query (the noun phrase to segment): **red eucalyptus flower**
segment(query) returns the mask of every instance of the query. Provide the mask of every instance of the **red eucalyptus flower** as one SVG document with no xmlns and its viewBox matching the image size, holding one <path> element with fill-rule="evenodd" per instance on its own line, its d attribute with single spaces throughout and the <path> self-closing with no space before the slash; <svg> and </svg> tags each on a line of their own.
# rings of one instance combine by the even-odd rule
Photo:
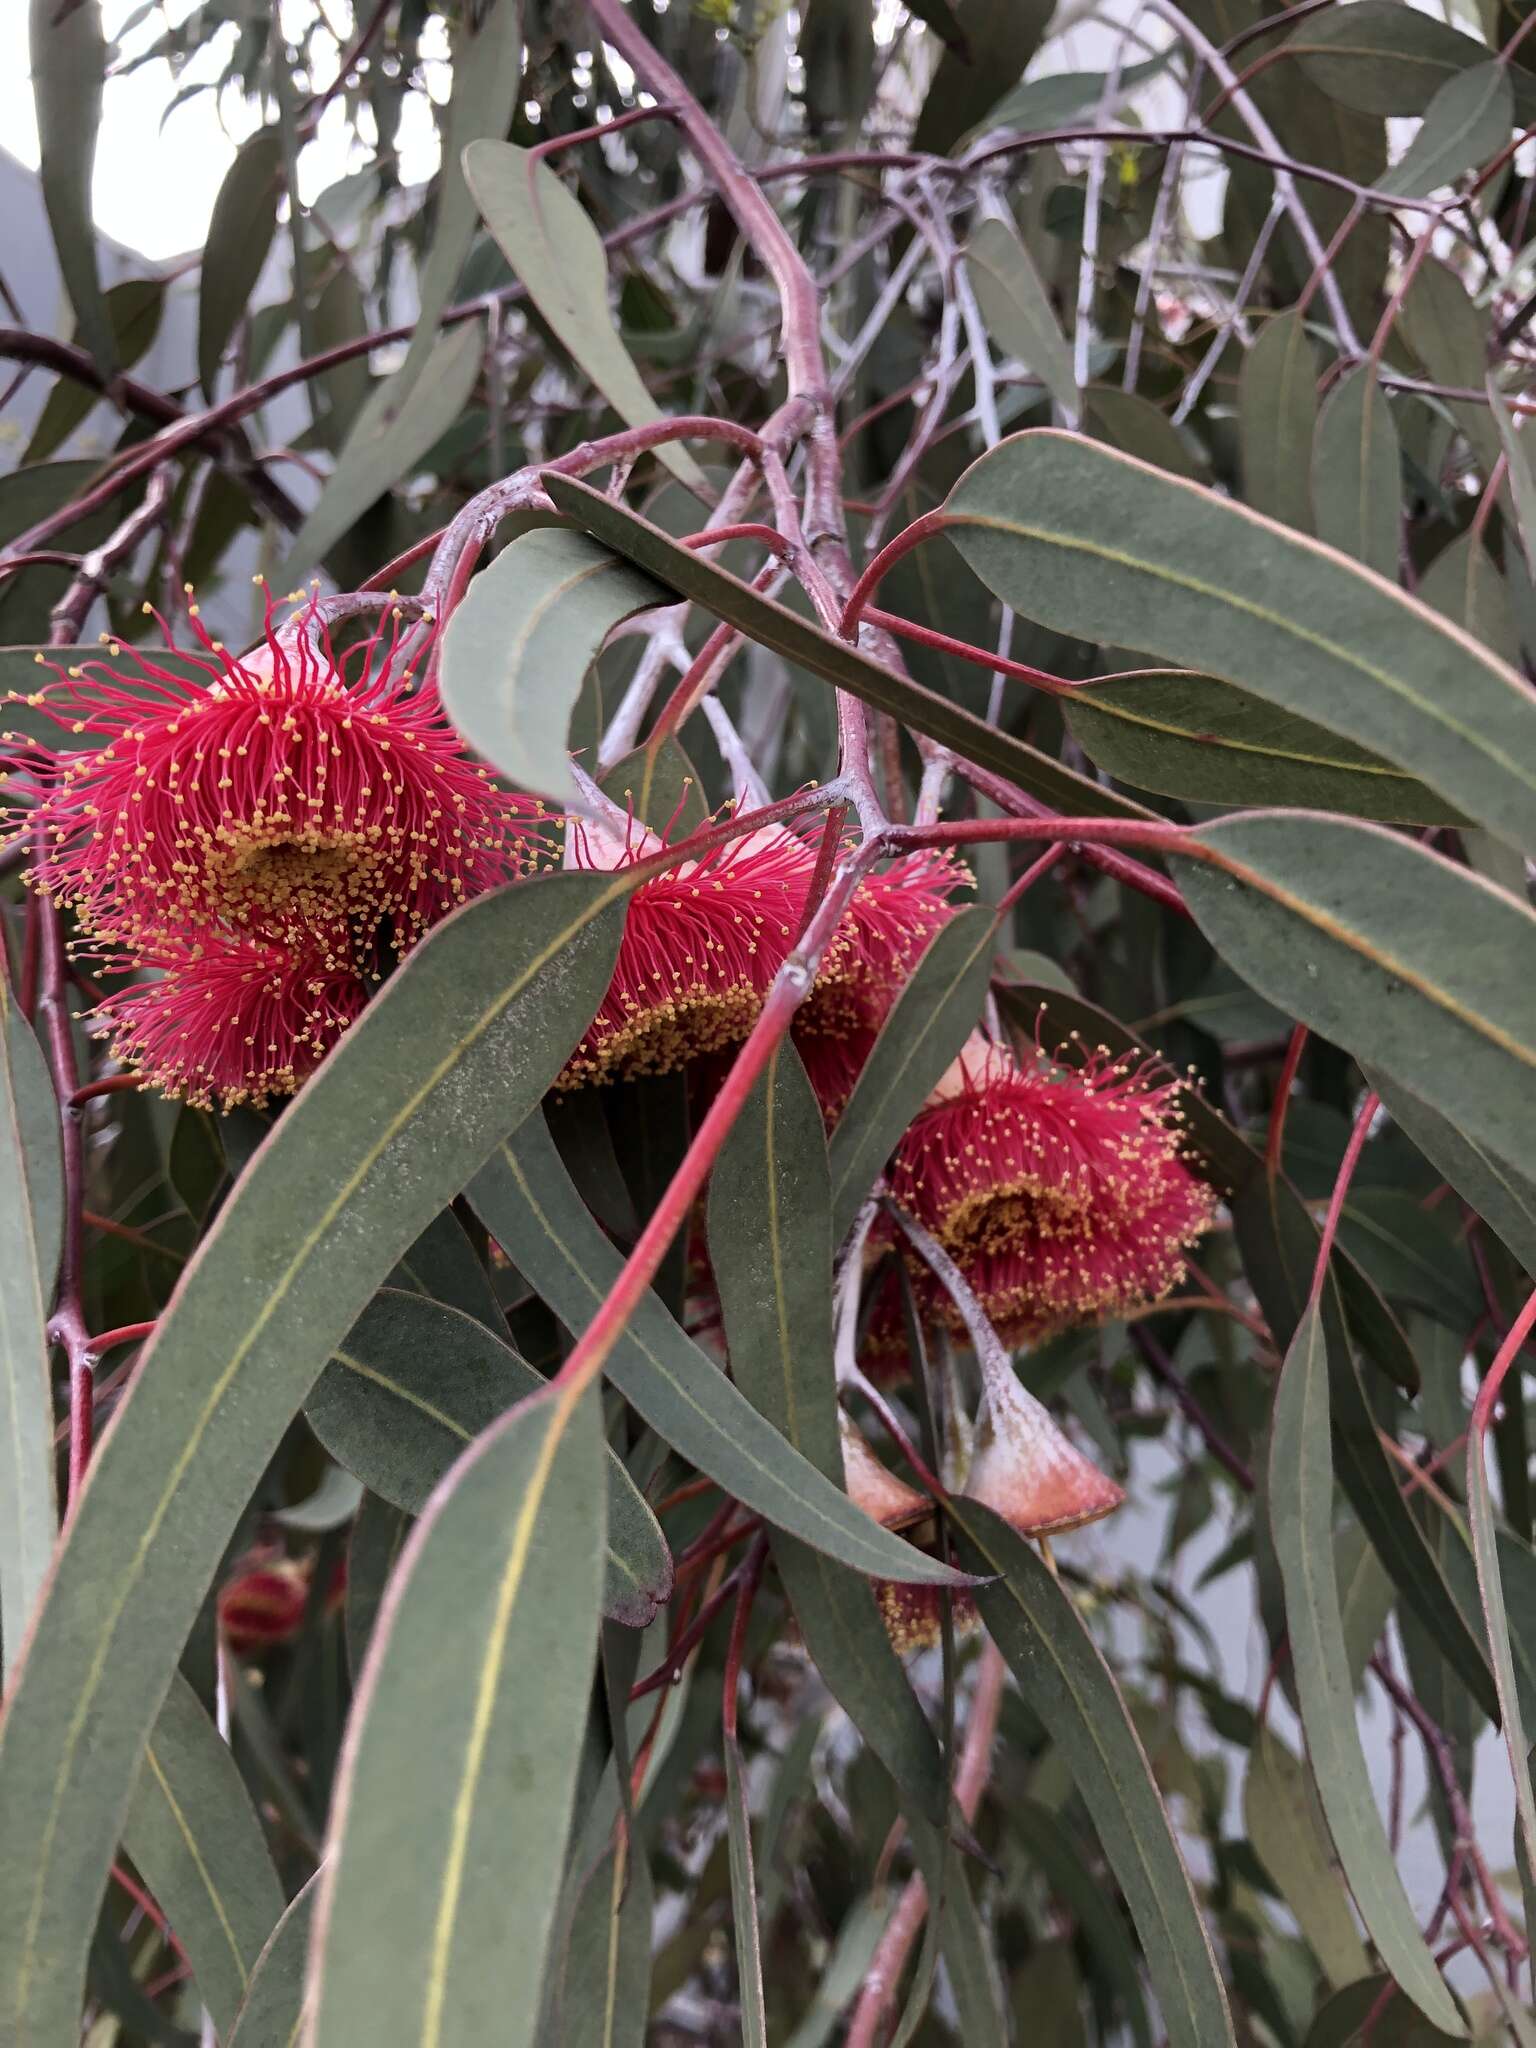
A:
<svg viewBox="0 0 1536 2048">
<path fill-rule="evenodd" d="M 217 1603 L 220 1626 L 231 1649 L 240 1655 L 290 1642 L 298 1633 L 306 1609 L 310 1573 L 303 1564 L 286 1559 L 274 1562 L 249 1564 L 220 1590 Z"/>
<path fill-rule="evenodd" d="M 950 897 L 972 883 L 969 870 L 949 853 L 938 849 L 917 851 L 866 877 L 859 886 L 808 996 L 795 1015 L 795 1040 L 828 1120 L 835 1119 L 848 1097 L 890 1009 L 922 951 L 953 913 Z"/>
<path fill-rule="evenodd" d="M 630 899 L 614 977 L 597 1015 L 560 1078 L 560 1087 L 667 1073 L 702 1055 L 720 1051 L 747 1037 L 764 996 L 796 938 L 814 864 L 814 853 L 794 830 L 772 823 L 669 868 L 642 884 Z M 571 822 L 567 857 L 580 868 L 609 870 L 629 866 L 662 850 L 662 838 L 632 821 L 618 829 L 585 821 Z"/>
<path fill-rule="evenodd" d="M 529 805 L 500 791 L 464 750 L 431 685 L 415 686 L 414 657 L 401 659 L 399 613 L 362 646 L 338 657 L 314 601 L 280 628 L 269 598 L 265 643 L 239 659 L 208 637 L 191 606 L 204 681 L 194 682 L 113 643 L 113 663 L 95 660 L 73 667 L 31 700 L 66 729 L 97 743 L 40 765 L 44 800 L 34 815 L 49 839 L 35 879 L 75 909 L 86 932 L 144 956 L 165 940 L 222 926 L 283 942 L 350 924 L 361 959 L 374 950 L 381 931 L 402 951 L 455 904 L 522 870 L 527 852 Z"/>
<path fill-rule="evenodd" d="M 199 1106 L 228 1108 L 294 1092 L 360 1012 L 368 991 L 351 963 L 344 934 L 329 945 L 316 935 L 285 943 L 211 931 L 196 941 L 166 942 L 138 965 L 163 971 L 111 994 L 97 1012 L 111 1029 L 113 1057 L 137 1068 L 141 1081 Z"/>
<path fill-rule="evenodd" d="M 978 1032 L 949 1069 L 901 1141 L 889 1172 L 893 1195 L 952 1255 L 992 1322 L 1012 1341 L 1024 1341 L 1072 1323 L 1118 1313 L 1166 1293 L 1184 1275 L 1183 1253 L 1211 1224 L 1216 1198 L 1182 1161 L 1177 1101 L 1180 1085 L 1100 1051 L 1079 1068 L 1061 1067 L 1043 1057 L 1027 1068 Z M 946 1296 L 929 1282 L 924 1297 L 956 1327 L 960 1322 Z"/>
</svg>

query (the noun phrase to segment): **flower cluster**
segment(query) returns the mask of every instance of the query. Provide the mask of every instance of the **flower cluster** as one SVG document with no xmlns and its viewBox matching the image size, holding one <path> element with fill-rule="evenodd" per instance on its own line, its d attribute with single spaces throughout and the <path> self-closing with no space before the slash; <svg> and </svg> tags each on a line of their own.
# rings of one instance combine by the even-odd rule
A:
<svg viewBox="0 0 1536 2048">
<path fill-rule="evenodd" d="M 665 1073 L 744 1040 L 806 919 L 817 860 L 817 838 L 791 826 L 771 822 L 692 859 L 683 858 L 644 881 L 632 896 L 612 985 L 560 1079 L 561 1087 Z M 795 1023 L 795 1040 L 829 1119 L 841 1108 L 894 1000 L 922 949 L 950 914 L 950 897 L 971 880 L 965 867 L 946 854 L 922 852 L 863 878 L 834 936 Z M 608 825 L 573 819 L 567 830 L 567 860 L 575 867 L 607 870 L 633 865 L 663 850 L 663 837 L 629 819 Z"/>
<path fill-rule="evenodd" d="M 1016 1342 L 1031 1341 L 1069 1324 L 1112 1315 L 1163 1295 L 1184 1276 L 1184 1252 L 1211 1226 L 1215 1196 L 1184 1164 L 1176 1080 L 1156 1078 L 1146 1064 L 1114 1059 L 1101 1047 L 1073 1067 L 1040 1056 L 1029 1066 L 976 1032 L 938 1084 L 899 1144 L 889 1173 L 893 1195 L 949 1252 L 999 1333 Z M 934 1310 L 959 1329 L 959 1312 L 925 1272 L 922 1281 Z"/>
<path fill-rule="evenodd" d="M 403 652 L 398 607 L 367 641 L 339 656 L 313 599 L 281 624 L 269 596 L 264 642 L 239 658 L 211 639 L 190 607 L 200 653 L 175 648 L 177 668 L 122 649 L 70 668 L 30 699 L 75 743 L 20 756 L 39 797 L 29 821 L 40 849 L 33 881 L 75 912 L 82 939 L 111 969 L 138 977 L 102 1006 L 116 1054 L 166 1091 L 225 1107 L 293 1091 L 357 1015 L 380 972 L 458 904 L 529 865 L 530 806 L 499 788 L 460 743 L 430 682 L 417 673 L 432 634 L 424 621 L 413 654 Z"/>
</svg>

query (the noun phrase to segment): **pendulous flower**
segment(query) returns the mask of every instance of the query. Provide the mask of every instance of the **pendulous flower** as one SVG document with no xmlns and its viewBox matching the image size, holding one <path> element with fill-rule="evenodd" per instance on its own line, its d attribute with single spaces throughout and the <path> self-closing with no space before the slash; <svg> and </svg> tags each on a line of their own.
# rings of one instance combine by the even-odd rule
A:
<svg viewBox="0 0 1536 2048">
<path fill-rule="evenodd" d="M 415 673 L 422 654 L 402 655 L 398 610 L 363 644 L 339 656 L 313 600 L 281 627 L 269 597 L 264 643 L 238 658 L 210 638 L 190 606 L 200 645 L 197 682 L 112 642 L 112 661 L 90 660 L 68 670 L 30 700 L 87 747 L 55 755 L 39 769 L 43 801 L 31 815 L 47 844 L 33 879 L 75 910 L 87 938 L 146 958 L 163 941 L 222 928 L 281 943 L 302 939 L 319 927 L 350 930 L 360 961 L 384 944 L 401 953 L 456 904 L 521 872 L 527 862 L 531 807 L 502 791 L 464 749 L 432 687 Z"/>
<path fill-rule="evenodd" d="M 892 1006 L 924 949 L 953 914 L 952 895 L 973 885 L 969 870 L 947 851 L 921 849 L 863 878 L 806 998 L 795 1016 L 794 1038 L 829 1123 L 841 1112 Z"/>
<path fill-rule="evenodd" d="M 1063 1066 L 1042 1056 L 1024 1067 L 1006 1050 L 976 1032 L 939 1083 L 898 1147 L 889 1172 L 893 1197 L 949 1252 L 998 1330 L 1013 1342 L 1027 1341 L 1070 1324 L 1120 1313 L 1166 1294 L 1185 1272 L 1183 1254 L 1212 1223 L 1216 1197 L 1184 1164 L 1177 1100 L 1180 1084 L 1099 1051 L 1080 1067 Z M 925 1279 L 926 1301 L 957 1329 L 961 1320 L 942 1291 Z"/>
<path fill-rule="evenodd" d="M 314 934 L 287 943 L 211 931 L 196 940 L 166 941 L 137 964 L 144 977 L 109 995 L 96 1012 L 111 1034 L 112 1057 L 136 1069 L 142 1082 L 201 1107 L 261 1106 L 270 1098 L 294 1093 L 360 1012 L 369 991 L 350 961 L 344 933 L 331 945 Z"/>
<path fill-rule="evenodd" d="M 796 939 L 815 863 L 814 853 L 794 830 L 771 823 L 667 869 L 641 884 L 631 897 L 613 981 L 596 1016 L 559 1080 L 563 1087 L 667 1073 L 702 1055 L 718 1052 L 746 1038 L 775 975 Z M 661 837 L 632 821 L 607 825 L 574 819 L 569 827 L 568 858 L 577 867 L 610 870 L 634 864 L 663 849 Z"/>
</svg>

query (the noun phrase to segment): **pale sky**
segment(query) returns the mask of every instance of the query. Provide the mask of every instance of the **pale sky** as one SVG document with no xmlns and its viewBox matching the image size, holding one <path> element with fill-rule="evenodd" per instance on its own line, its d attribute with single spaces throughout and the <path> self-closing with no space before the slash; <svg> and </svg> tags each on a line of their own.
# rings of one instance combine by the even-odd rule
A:
<svg viewBox="0 0 1536 2048">
<path fill-rule="evenodd" d="M 95 173 L 94 198 L 98 226 L 111 238 L 157 262 L 201 247 L 218 187 L 240 142 L 257 124 L 253 111 L 232 94 L 203 94 L 177 108 L 161 131 L 161 116 L 178 88 L 163 60 L 107 83 Z M 17 0 L 0 0 L 0 143 L 21 161 L 35 168 L 38 152 L 27 45 L 27 9 Z M 300 160 L 300 188 L 305 204 L 356 165 L 349 163 L 340 107 L 332 107 Z M 411 101 L 397 141 L 403 181 L 414 184 L 433 175 L 439 157 L 431 113 L 418 96 Z M 162 32 L 161 13 L 177 22 L 191 13 L 195 0 L 162 0 L 156 15 L 130 32 L 124 48 L 130 53 L 144 49 Z M 231 27 L 203 52 L 178 83 L 216 77 L 227 61 L 234 34 Z M 139 11 L 138 0 L 103 0 L 103 22 L 109 40 Z M 347 0 L 332 0 L 327 12 L 342 35 L 350 32 L 352 10 Z M 332 47 L 328 69 L 314 83 L 319 89 L 329 84 L 339 52 Z M 434 95 L 446 82 L 444 66 L 427 82 Z"/>
</svg>

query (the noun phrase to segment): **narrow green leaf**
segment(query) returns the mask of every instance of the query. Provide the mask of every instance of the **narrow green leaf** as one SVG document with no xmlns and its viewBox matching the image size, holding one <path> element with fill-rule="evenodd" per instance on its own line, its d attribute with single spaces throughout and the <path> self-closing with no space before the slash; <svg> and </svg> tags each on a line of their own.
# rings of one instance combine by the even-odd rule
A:
<svg viewBox="0 0 1536 2048">
<path fill-rule="evenodd" d="M 1009 1819 L 1029 1858 L 1039 1865 L 1049 1888 L 1067 1910 L 1124 2015 L 1138 2048 L 1151 2048 L 1153 2034 L 1134 1951 L 1125 1923 L 1095 1870 L 1090 1868 L 1065 1820 L 1037 1799 L 1010 1800 Z"/>
<path fill-rule="evenodd" d="M 768 2048 L 761 1935 L 751 1839 L 751 1819 L 739 1745 L 733 1734 L 727 1731 L 723 1739 L 726 1773 L 726 1809 L 730 1863 L 732 1920 L 736 1954 L 741 2030 L 744 2048 Z"/>
<path fill-rule="evenodd" d="M 1268 1499 L 1275 1545 L 1285 1589 L 1286 1616 L 1304 1733 L 1329 1829 L 1367 1931 L 1399 1986 L 1434 2025 L 1463 2038 L 1459 2012 L 1426 1946 L 1405 1893 L 1375 1801 L 1358 1728 L 1333 1564 L 1333 1477 L 1330 1445 L 1329 1374 L 1322 1315 L 1310 1304 L 1287 1353 L 1272 1426 Z"/>
<path fill-rule="evenodd" d="M 810 2003 L 801 2016 L 784 2048 L 824 2048 L 833 2038 L 842 2017 L 858 1993 L 894 1907 L 892 1898 L 867 1897 L 854 1904 L 843 1918 Z"/>
<path fill-rule="evenodd" d="M 1504 661 L 1516 666 L 1520 659 L 1520 641 L 1508 584 L 1479 535 L 1469 529 L 1442 549 L 1419 581 L 1419 600 L 1474 635 Z"/>
<path fill-rule="evenodd" d="M 1536 916 L 1506 893 L 1433 853 L 1373 826 L 1314 815 L 1300 834 L 1290 813 L 1256 813 L 1200 828 L 1197 838 L 1220 857 L 1220 869 L 1177 862 L 1188 905 L 1219 952 L 1250 985 L 1296 1018 L 1373 1065 L 1451 1121 L 1465 1137 L 1521 1172 L 1536 1154 L 1536 1025 L 1528 998 L 1536 977 Z"/>
<path fill-rule="evenodd" d="M 650 2005 L 651 1945 L 654 1888 L 646 1855 L 630 1853 L 630 1837 L 621 1835 L 616 1845 L 610 1846 L 580 1887 L 564 1949 L 553 2040 L 562 2048 L 644 2048 Z"/>
<path fill-rule="evenodd" d="M 1382 1101 L 1389 1115 L 1497 1234 L 1527 1272 L 1536 1276 L 1536 1181 L 1492 1156 L 1484 1146 L 1474 1143 L 1448 1119 L 1368 1064 L 1363 1067 L 1367 1080 Z"/>
<path fill-rule="evenodd" d="M 472 319 L 444 334 L 406 400 L 401 402 L 395 377 L 376 387 L 358 416 L 320 498 L 293 539 L 276 582 L 285 586 L 326 555 L 369 507 L 409 472 L 457 421 L 467 405 L 480 373 L 484 341 L 481 322 Z"/>
<path fill-rule="evenodd" d="M 115 359 L 120 370 L 129 370 L 147 353 L 159 330 L 166 297 L 166 284 L 161 278 L 127 278 L 104 293 L 104 308 L 113 335 Z M 61 373 L 46 401 L 21 460 L 27 465 L 46 461 L 103 401 L 99 388 Z"/>
<path fill-rule="evenodd" d="M 1328 1838 L 1310 1769 L 1271 1730 L 1264 1728 L 1251 1751 L 1243 1788 L 1243 1817 L 1247 1836 L 1332 1984 L 1340 1987 L 1370 1973 L 1370 1960 L 1359 1937 L 1342 1878 Z"/>
<path fill-rule="evenodd" d="M 476 228 L 476 207 L 463 170 L 464 153 L 471 144 L 486 138 L 499 142 L 509 130 L 517 108 L 523 56 L 523 9 L 519 0 L 492 0 L 489 6 L 469 10 L 453 29 L 453 90 L 448 102 L 435 216 L 420 277 L 418 319 L 401 371 L 400 386 L 409 392 L 431 357 L 439 319 L 458 282 Z"/>
<path fill-rule="evenodd" d="M 1536 847 L 1536 704 L 1521 678 L 1465 634 L 1354 562 L 1230 500 L 1077 437 L 1037 429 L 1008 440 L 973 464 L 949 496 L 947 532 L 988 587 L 1017 610 L 1055 628 L 1205 670 L 1347 738 L 1414 775 L 1471 817 L 1528 851 Z"/>
<path fill-rule="evenodd" d="M 587 671 L 613 627 L 636 612 L 671 602 L 671 593 L 587 536 L 556 527 L 524 532 L 475 578 L 444 632 L 440 677 L 445 709 L 469 742 L 513 782 L 566 804 L 574 795 L 568 750 L 570 720 Z"/>
<path fill-rule="evenodd" d="M 894 715 L 902 723 L 947 745 L 965 758 L 994 769 L 1069 815 L 1151 816 L 1150 812 L 1063 765 L 876 661 L 680 545 L 655 526 L 576 480 L 545 474 L 544 486 L 561 510 L 582 527 L 682 597 L 691 598 L 797 666 Z"/>
<path fill-rule="evenodd" d="M 980 905 L 958 910 L 927 945 L 891 1010 L 830 1139 L 834 1242 L 840 1243 L 907 1126 L 976 1025 L 984 1002 L 997 943 L 997 919 Z"/>
<path fill-rule="evenodd" d="M 1052 13 L 1051 0 L 966 0 L 961 24 L 965 40 L 964 49 L 946 49 L 929 83 L 910 144 L 915 151 L 945 155 L 987 112 L 994 99 L 998 81 L 1020 78 L 1043 39 Z"/>
<path fill-rule="evenodd" d="M 1398 332 L 1431 381 L 1452 387 L 1477 391 L 1484 387 L 1488 354 L 1489 315 L 1475 306 L 1460 278 L 1445 264 L 1432 257 L 1420 265 L 1409 286 L 1399 315 Z M 1448 408 L 1469 443 L 1485 476 L 1490 475 L 1500 452 L 1500 437 L 1490 408 L 1474 401 L 1450 400 Z"/>
<path fill-rule="evenodd" d="M 313 2048 L 444 2048 L 480 2040 L 520 2048 L 533 2041 L 572 1811 L 597 1639 L 604 1531 L 599 1395 L 595 1387 L 573 1405 L 547 1391 L 513 1410 L 475 1443 L 444 1481 L 409 1539 L 369 1650 L 344 1748 L 312 1945 Z"/>
<path fill-rule="evenodd" d="M 319 1887 L 318 1876 L 307 1883 L 280 1917 L 259 1957 L 226 2048 L 294 2048 L 300 2038 L 305 2009 L 305 1984 L 310 1934 Z"/>
<path fill-rule="evenodd" d="M 650 1294 L 641 1302 L 612 1351 L 606 1370 L 614 1385 L 666 1442 L 754 1512 L 868 1575 L 954 1585 L 962 1579 L 876 1525 L 791 1447 Z M 583 1331 L 622 1270 L 623 1260 L 582 1205 L 541 1118 L 530 1118 L 474 1178 L 469 1195 L 488 1228 L 529 1283 L 572 1332 Z"/>
<path fill-rule="evenodd" d="M 399 1259 L 386 1284 L 390 1287 L 415 1293 L 473 1318 L 504 1342 L 508 1325 L 488 1273 L 453 1209 L 444 1209 Z"/>
<path fill-rule="evenodd" d="M 582 371 L 628 426 L 646 426 L 662 417 L 615 328 L 609 308 L 607 260 L 599 234 L 580 204 L 543 161 L 503 141 L 483 139 L 472 142 L 461 156 L 465 178 L 480 213 L 536 308 Z M 702 489 L 705 477 L 692 456 L 679 444 L 665 444 L 656 452 L 672 473 L 691 488 Z"/>
<path fill-rule="evenodd" d="M 618 951 L 626 878 L 565 872 L 479 898 L 444 922 L 399 969 L 269 1135 L 189 1267 L 95 1456 L 0 1729 L 0 1834 L 36 1845 L 0 1868 L 0 2033 L 28 2048 L 74 2041 L 86 1947 L 135 1770 L 181 1646 L 246 1501 L 323 1363 L 399 1254 L 468 1178 L 501 1134 L 524 1118 L 562 1066 L 601 999 Z"/>
<path fill-rule="evenodd" d="M 1077 116 L 1101 107 L 1110 76 L 1102 72 L 1064 71 L 1021 81 L 991 108 L 971 134 L 1007 127 L 1028 134 L 1070 125 Z M 1174 44 L 1165 52 L 1121 69 L 1118 98 L 1124 99 L 1167 68 L 1178 46 Z"/>
<path fill-rule="evenodd" d="M 959 1857 L 951 1854 L 941 1907 L 943 1953 L 947 1978 L 955 2003 L 961 2040 L 970 2048 L 1007 2048 L 1009 2033 L 1003 2005 L 1003 1994 L 992 1936 L 978 1908 L 971 1873 Z"/>
<path fill-rule="evenodd" d="M 1402 6 L 1399 0 L 1359 0 L 1357 4 L 1309 17 L 1293 31 L 1286 44 L 1308 80 L 1345 106 L 1370 114 L 1388 116 L 1423 115 L 1445 81 L 1488 62 L 1488 45 L 1430 15 Z M 1514 79 L 1522 119 L 1527 119 L 1536 93 L 1536 79 L 1516 72 Z"/>
<path fill-rule="evenodd" d="M 1018 360 L 1038 377 L 1074 426 L 1078 421 L 1082 400 L 1075 378 L 1071 347 L 1064 336 L 1044 284 L 1025 245 L 1009 222 L 991 215 L 975 227 L 964 254 L 970 281 L 990 334 L 1006 354 Z"/>
<path fill-rule="evenodd" d="M 1467 1509 L 1480 1598 L 1491 1651 L 1505 1744 L 1512 1775 L 1519 1837 L 1528 1869 L 1536 1870 L 1536 1807 L 1506 1606 L 1498 1541 L 1488 1481 L 1486 1447 L 1474 1437 L 1467 1463 Z"/>
<path fill-rule="evenodd" d="M 306 1413 L 313 1430 L 332 1455 L 375 1494 L 412 1514 L 421 1513 L 431 1493 L 466 1446 L 520 1400 L 543 1389 L 547 1382 L 508 1344 L 462 1312 L 411 1293 L 382 1288 L 338 1347 L 308 1398 Z M 645 1627 L 672 1588 L 672 1560 L 658 1523 L 615 1452 L 606 1450 L 608 1506 L 604 1613 L 632 1627 Z"/>
<path fill-rule="evenodd" d="M 710 1177 L 707 1230 L 733 1376 L 753 1404 L 794 1448 L 834 1484 L 840 1484 L 842 1469 L 833 1345 L 833 1245 L 827 1144 L 820 1106 L 793 1045 L 782 1040 L 727 1138 Z"/>
<path fill-rule="evenodd" d="M 108 54 L 98 0 L 81 0 L 64 8 L 55 0 L 30 0 L 28 41 L 40 153 L 39 174 L 56 257 L 81 338 L 106 376 L 115 372 L 114 339 L 101 288 L 91 189 Z"/>
<path fill-rule="evenodd" d="M 16 1006 L 3 954 L 0 950 L 0 1185 L 7 1191 L 0 1207 L 0 1617 L 8 1666 L 15 1663 L 48 1568 L 57 1532 L 53 1404 L 47 1342 L 47 1314 L 57 1257 L 61 1196 L 57 1106 L 53 1085 L 27 1021 Z"/>
<path fill-rule="evenodd" d="M 1376 1417 L 1361 1379 L 1350 1335 L 1359 1332 L 1358 1298 L 1338 1284 L 1325 1292 L 1334 1448 L 1339 1479 L 1355 1513 L 1404 1603 L 1416 1614 L 1471 1693 L 1492 1716 L 1497 1714 L 1497 1696 L 1475 1624 L 1475 1609 L 1458 1597 L 1435 1546 L 1429 1540 L 1402 1493 L 1397 1470 L 1382 1447 Z M 1234 1228 L 1246 1272 L 1278 1345 L 1290 1345 L 1306 1312 L 1317 1257 L 1318 1227 L 1284 1183 L 1257 1178 L 1232 1203 Z"/>
<path fill-rule="evenodd" d="M 199 289 L 197 349 L 199 376 L 205 394 L 213 394 L 225 348 L 261 275 L 276 230 L 278 198 L 283 188 L 283 158 L 281 137 L 276 127 L 265 127 L 243 142 L 217 194 L 209 226 Z"/>
<path fill-rule="evenodd" d="M 1485 381 L 1493 416 L 1508 464 L 1509 481 L 1515 508 L 1519 533 L 1527 564 L 1536 566 L 1536 475 L 1533 471 L 1527 446 L 1522 440 L 1512 412 L 1491 377 Z"/>
<path fill-rule="evenodd" d="M 1365 363 L 1346 373 L 1332 388 L 1319 417 L 1312 451 L 1312 493 L 1319 539 L 1366 565 L 1391 583 L 1398 577 L 1403 506 L 1401 453 L 1386 394 L 1371 363 Z"/>
<path fill-rule="evenodd" d="M 1445 79 L 1425 108 L 1422 125 L 1401 159 L 1379 183 L 1379 189 L 1398 197 L 1419 198 L 1454 183 L 1465 172 L 1482 166 L 1508 142 L 1514 122 L 1514 97 L 1508 63 L 1490 58 Z"/>
<path fill-rule="evenodd" d="M 199 1995 L 222 2034 L 231 2027 L 247 1992 L 260 1954 L 283 1910 L 283 1894 L 261 1827 L 234 1759 L 187 1680 L 176 1674 L 148 1741 L 123 1830 L 123 1845 L 173 1926 L 192 1969 Z"/>
<path fill-rule="evenodd" d="M 950 1502 L 972 1567 L 999 1574 L 975 1594 L 984 1621 L 1031 1707 L 1059 1749 L 1091 1818 L 1137 1929 L 1172 2048 L 1212 2048 L 1236 2042 L 1226 1995 L 1199 1904 L 1144 1750 L 1113 1677 L 1067 1593 L 1026 1542 L 996 1515 L 961 1496 Z"/>
<path fill-rule="evenodd" d="M 1238 387 L 1242 472 L 1246 498 L 1254 507 L 1302 533 L 1313 532 L 1309 458 L 1318 416 L 1318 356 L 1300 313 L 1294 307 L 1270 319 L 1244 357 Z"/>
<path fill-rule="evenodd" d="M 1071 733 L 1100 768 L 1139 788 L 1208 804 L 1305 806 L 1390 822 L 1454 822 L 1459 813 L 1410 776 L 1319 727 L 1216 679 L 1168 669 L 1125 680 L 1085 680 L 1062 703 Z"/>
<path fill-rule="evenodd" d="M 831 1188 L 822 1112 L 792 1045 L 777 1054 L 731 1132 L 711 1176 L 708 1213 L 709 1242 L 734 1380 L 757 1409 L 833 1486 L 843 1486 L 834 1354 Z M 934 1828 L 945 1826 L 949 1804 L 947 1777 L 937 1743 L 888 1638 L 867 1580 L 776 1530 L 772 1550 L 811 1654 L 824 1680 L 896 1781 Z"/>
<path fill-rule="evenodd" d="M 366 1492 L 347 1547 L 344 1629 L 349 1666 L 354 1675 L 361 1670 L 384 1594 L 411 1526 L 411 1516 L 377 1496 Z"/>
</svg>

